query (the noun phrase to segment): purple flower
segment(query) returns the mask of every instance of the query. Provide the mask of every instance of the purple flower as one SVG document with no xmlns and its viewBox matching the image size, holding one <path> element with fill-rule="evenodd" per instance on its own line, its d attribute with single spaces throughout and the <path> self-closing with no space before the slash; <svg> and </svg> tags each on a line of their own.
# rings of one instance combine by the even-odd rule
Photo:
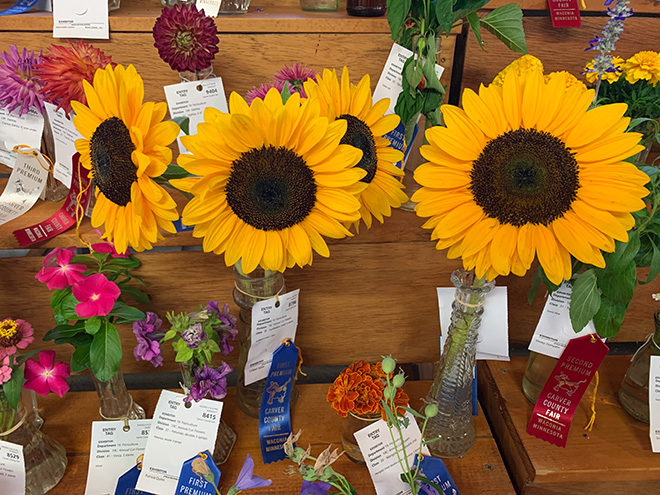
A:
<svg viewBox="0 0 660 495">
<path fill-rule="evenodd" d="M 163 335 L 159 333 L 162 324 L 162 320 L 154 313 L 148 312 L 146 318 L 142 320 L 133 323 L 133 332 L 137 338 L 137 343 L 134 349 L 134 355 L 137 361 L 150 361 L 156 367 L 163 365 L 163 358 L 161 354 L 160 344 L 158 340 Z"/>
<path fill-rule="evenodd" d="M 284 87 L 284 82 L 276 81 L 272 83 L 264 83 L 257 87 L 256 85 L 253 89 L 247 92 L 245 99 L 248 104 L 251 104 L 254 99 L 259 98 L 263 100 L 270 89 L 275 88 L 281 93 Z"/>
<path fill-rule="evenodd" d="M 208 309 L 214 312 L 214 316 L 218 319 L 222 321 L 223 325 L 214 327 L 219 336 L 219 346 L 223 355 L 229 355 L 233 350 L 233 346 L 228 342 L 235 339 L 238 333 L 236 326 L 237 318 L 229 313 L 229 304 L 224 304 L 222 311 L 220 311 L 218 302 L 209 301 L 207 305 Z"/>
<path fill-rule="evenodd" d="M 189 402 L 192 400 L 199 402 L 208 394 L 214 399 L 221 399 L 225 397 L 227 393 L 227 382 L 226 375 L 233 370 L 227 363 L 223 362 L 221 366 L 217 368 L 210 367 L 206 364 L 196 369 L 194 375 L 194 382 L 190 390 L 189 395 L 185 397 L 184 401 Z"/>
<path fill-rule="evenodd" d="M 425 483 L 421 483 L 420 485 L 420 489 L 419 494 L 422 495 L 439 495 L 437 489 Z"/>
<path fill-rule="evenodd" d="M 42 51 L 35 55 L 33 51 L 28 51 L 25 47 L 21 55 L 16 45 L 12 45 L 8 52 L 4 52 L 0 59 L 0 107 L 5 108 L 10 112 L 18 109 L 19 116 L 27 113 L 32 106 L 42 114 L 46 111 L 40 93 L 42 86 L 33 72 L 34 67 L 42 61 Z"/>
<path fill-rule="evenodd" d="M 201 343 L 208 340 L 208 336 L 202 327 L 201 323 L 195 323 L 182 333 L 181 336 L 188 348 L 193 349 L 197 349 Z"/>
<path fill-rule="evenodd" d="M 300 495 L 326 495 L 331 487 L 330 483 L 318 481 L 319 482 L 314 482 L 307 480 L 303 480 Z"/>
<path fill-rule="evenodd" d="M 227 495 L 234 495 L 243 490 L 268 486 L 272 483 L 272 480 L 267 480 L 262 477 L 253 475 L 254 466 L 254 462 L 249 453 L 248 452 L 246 459 L 236 482 L 229 490 Z"/>
<path fill-rule="evenodd" d="M 303 83 L 307 80 L 316 78 L 318 71 L 309 68 L 301 63 L 297 62 L 291 67 L 285 65 L 283 68 L 274 74 L 274 80 L 277 82 L 289 82 L 291 86 L 291 90 L 300 93 L 303 98 L 305 98 L 306 94 L 303 87 Z"/>
</svg>

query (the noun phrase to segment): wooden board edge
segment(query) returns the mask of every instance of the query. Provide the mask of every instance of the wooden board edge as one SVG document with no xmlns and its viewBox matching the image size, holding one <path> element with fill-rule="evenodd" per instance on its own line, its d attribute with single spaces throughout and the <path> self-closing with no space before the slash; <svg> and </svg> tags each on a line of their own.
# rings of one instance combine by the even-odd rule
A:
<svg viewBox="0 0 660 495">
<path fill-rule="evenodd" d="M 516 429 L 506 405 L 506 401 L 502 396 L 493 375 L 490 362 L 480 361 L 478 365 L 478 398 L 487 419 L 503 460 L 515 489 L 519 495 L 529 495 L 527 487 L 535 478 L 536 473 L 532 462 Z"/>
</svg>

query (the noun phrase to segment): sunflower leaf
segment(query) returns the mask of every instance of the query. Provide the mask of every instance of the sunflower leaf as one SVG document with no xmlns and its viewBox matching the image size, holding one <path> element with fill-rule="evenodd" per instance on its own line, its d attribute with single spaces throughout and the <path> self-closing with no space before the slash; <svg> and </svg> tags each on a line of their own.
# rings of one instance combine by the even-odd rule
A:
<svg viewBox="0 0 660 495">
<path fill-rule="evenodd" d="M 603 338 L 612 338 L 618 333 L 621 327 L 628 305 L 619 303 L 604 297 L 601 300 L 601 306 L 593 319 L 598 335 Z"/>
<path fill-rule="evenodd" d="M 480 19 L 476 13 L 477 12 L 470 12 L 466 17 L 471 29 L 475 36 L 480 46 L 484 52 L 486 52 L 482 38 L 481 33 Z"/>
<path fill-rule="evenodd" d="M 506 4 L 490 12 L 487 16 L 480 20 L 480 24 L 504 43 L 512 51 L 525 54 L 527 49 L 522 21 L 523 14 L 519 4 Z"/>
<path fill-rule="evenodd" d="M 178 117 L 172 119 L 180 128 L 186 135 L 189 135 L 189 127 L 190 121 L 189 117 Z"/>
<path fill-rule="evenodd" d="M 436 0 L 435 7 L 435 14 L 438 22 L 442 29 L 442 32 L 448 37 L 451 31 L 454 22 L 453 5 L 453 0 Z"/>
<path fill-rule="evenodd" d="M 92 372 L 97 379 L 104 382 L 110 380 L 114 374 L 118 371 L 122 356 L 122 350 L 120 338 L 116 328 L 113 324 L 107 322 L 94 336 L 90 348 L 90 361 Z"/>
<path fill-rule="evenodd" d="M 650 268 L 648 276 L 646 281 L 639 281 L 639 285 L 644 285 L 649 283 L 653 281 L 657 276 L 660 272 L 660 251 L 656 245 L 650 237 L 649 238 L 653 248 L 653 252 L 652 257 L 650 263 Z"/>
<path fill-rule="evenodd" d="M 596 268 L 595 272 L 598 279 L 598 287 L 606 297 L 617 303 L 628 305 L 633 296 L 636 284 L 636 264 L 633 259 L 623 268 L 619 267 L 615 270 L 608 266 L 604 269 Z"/>
<path fill-rule="evenodd" d="M 387 0 L 387 10 L 386 10 L 388 22 L 390 27 L 392 39 L 396 41 L 403 30 L 406 19 L 410 11 L 412 0 Z"/>
<path fill-rule="evenodd" d="M 615 251 L 606 255 L 606 259 L 607 267 L 614 271 L 624 270 L 628 266 L 630 262 L 634 260 L 641 247 L 641 243 L 637 231 L 633 231 L 629 233 L 629 239 L 627 243 L 616 241 L 615 247 Z"/>
<path fill-rule="evenodd" d="M 571 297 L 569 313 L 573 330 L 577 333 L 581 331 L 599 310 L 601 303 L 601 298 L 597 284 L 598 281 L 594 269 L 589 269 L 578 276 L 574 283 Z"/>
<path fill-rule="evenodd" d="M 490 0 L 457 0 L 453 6 L 454 18 L 454 22 L 455 22 L 462 18 L 467 16 L 470 13 L 475 12 L 485 6 Z"/>
</svg>

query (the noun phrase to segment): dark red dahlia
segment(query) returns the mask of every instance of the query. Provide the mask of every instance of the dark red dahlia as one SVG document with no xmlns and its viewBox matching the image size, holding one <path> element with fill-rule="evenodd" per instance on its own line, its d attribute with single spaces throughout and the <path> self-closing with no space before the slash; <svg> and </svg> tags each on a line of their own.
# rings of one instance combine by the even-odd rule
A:
<svg viewBox="0 0 660 495">
<path fill-rule="evenodd" d="M 153 28 L 154 44 L 163 60 L 170 65 L 173 70 L 180 71 L 200 71 L 210 66 L 213 59 L 218 50 L 217 28 L 213 19 L 206 16 L 203 11 L 198 11 L 195 5 L 177 5 L 171 8 L 164 8 Z"/>
</svg>

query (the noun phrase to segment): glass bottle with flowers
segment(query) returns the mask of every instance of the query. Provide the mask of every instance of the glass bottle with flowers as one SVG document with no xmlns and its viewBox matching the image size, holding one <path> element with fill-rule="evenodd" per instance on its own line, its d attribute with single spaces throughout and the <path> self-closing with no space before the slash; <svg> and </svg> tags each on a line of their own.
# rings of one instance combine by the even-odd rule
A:
<svg viewBox="0 0 660 495">
<path fill-rule="evenodd" d="M 102 242 L 91 245 L 92 255 L 75 255 L 75 248 L 56 248 L 43 259 L 43 267 L 35 277 L 53 291 L 51 302 L 57 326 L 46 333 L 43 340 L 52 340 L 57 344 L 69 344 L 75 348 L 71 360 L 72 371 L 81 372 L 91 368 L 93 381 L 99 397 L 101 417 L 107 419 L 145 419 L 145 413 L 142 407 L 135 403 L 127 390 L 120 368 L 122 349 L 119 334 L 116 326 L 144 319 L 145 313 L 125 302 L 127 297 L 141 304 L 149 304 L 149 298 L 143 291 L 130 283 L 143 281 L 131 271 L 141 265 L 140 261 L 131 254 L 118 254 L 112 243 Z"/>
<path fill-rule="evenodd" d="M 193 3 L 189 4 L 180 4 L 164 8 L 154 24 L 153 30 L 154 44 L 162 60 L 168 64 L 173 70 L 178 71 L 182 82 L 201 80 L 215 77 L 213 71 L 212 62 L 218 50 L 219 39 L 217 35 L 217 28 L 212 18 L 206 16 L 204 12 L 197 9 Z"/>
<path fill-rule="evenodd" d="M 155 313 L 147 313 L 146 319 L 133 323 L 133 330 L 137 340 L 134 355 L 137 360 L 149 361 L 156 366 L 162 365 L 161 345 L 170 340 L 176 355 L 175 360 L 180 364 L 183 381 L 182 386 L 186 395 L 185 403 L 198 402 L 207 396 L 219 401 L 227 395 L 227 375 L 233 369 L 223 361 L 217 368 L 212 366 L 213 356 L 218 353 L 229 355 L 233 349 L 230 343 L 237 336 L 236 317 L 229 313 L 229 307 L 226 303 L 221 311 L 217 302 L 210 301 L 207 305 L 194 312 L 188 314 L 182 313 L 177 315 L 171 312 L 166 315 L 171 327 L 167 332 L 161 330 L 162 322 Z M 221 419 L 212 459 L 219 465 L 227 460 L 236 440 L 236 433 Z"/>
<path fill-rule="evenodd" d="M 42 433 L 29 416 L 21 401 L 21 395 L 24 387 L 46 397 L 51 391 L 61 397 L 70 389 L 66 380 L 70 374 L 70 367 L 63 363 L 55 363 L 55 351 L 40 351 L 37 360 L 29 358 L 39 351 L 25 351 L 33 341 L 34 330 L 27 321 L 20 319 L 5 319 L 0 322 L 0 440 L 22 446 L 25 463 L 25 483 L 27 495 L 42 495 L 54 487 L 63 477 L 67 462 L 65 449 L 57 442 Z"/>
<path fill-rule="evenodd" d="M 389 104 L 384 100 L 373 104 L 368 77 L 356 85 L 351 85 L 347 70 L 343 70 L 340 84 L 335 72 L 328 71 L 318 83 L 308 79 L 303 86 L 308 97 L 303 99 L 298 91 L 291 94 L 288 83 L 281 94 L 276 88 L 269 89 L 264 98 L 255 97 L 249 105 L 235 92 L 229 98 L 229 116 L 209 107 L 205 113 L 206 122 L 195 135 L 182 137 L 182 143 L 193 153 L 179 155 L 178 164 L 192 176 L 170 181 L 173 186 L 194 196 L 183 210 L 183 223 L 195 226 L 194 235 L 203 238 L 203 250 L 224 255 L 226 266 L 233 266 L 236 277 L 235 299 L 240 308 L 239 331 L 241 353 L 237 395 L 239 407 L 248 415 L 258 417 L 265 379 L 246 387 L 241 373 L 250 347 L 251 310 L 255 302 L 271 298 L 284 291 L 283 270 L 297 265 L 301 267 L 312 263 L 314 252 L 328 258 L 329 249 L 323 237 L 340 238 L 352 235 L 345 225 L 358 223 L 362 217 L 366 225 L 371 226 L 372 215 L 382 222 L 401 201 L 401 185 L 392 175 L 397 170 L 391 163 L 401 158 L 401 153 L 388 147 L 389 141 L 381 135 L 397 126 L 398 117 L 384 114 Z M 340 93 L 352 95 L 338 104 Z M 326 101 L 323 91 L 334 96 Z"/>
</svg>

